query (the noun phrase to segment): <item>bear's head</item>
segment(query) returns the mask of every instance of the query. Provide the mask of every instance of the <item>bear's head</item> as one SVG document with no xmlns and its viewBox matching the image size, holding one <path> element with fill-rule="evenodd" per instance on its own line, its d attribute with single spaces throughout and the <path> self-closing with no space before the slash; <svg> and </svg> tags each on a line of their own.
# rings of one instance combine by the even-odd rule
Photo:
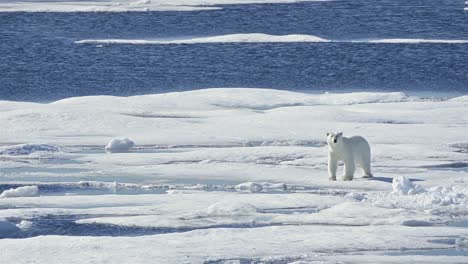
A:
<svg viewBox="0 0 468 264">
<path fill-rule="evenodd" d="M 331 132 L 333 133 L 327 133 L 327 141 L 328 145 L 332 147 L 336 145 L 339 145 L 342 141 L 342 137 L 343 133 L 341 132 L 335 133 Z"/>
</svg>

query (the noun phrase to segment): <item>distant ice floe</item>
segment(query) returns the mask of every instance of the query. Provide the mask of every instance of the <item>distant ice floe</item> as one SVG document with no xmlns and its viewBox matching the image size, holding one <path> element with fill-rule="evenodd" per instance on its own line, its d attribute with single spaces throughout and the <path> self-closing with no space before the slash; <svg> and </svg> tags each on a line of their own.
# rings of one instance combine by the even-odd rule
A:
<svg viewBox="0 0 468 264">
<path fill-rule="evenodd" d="M 19 145 L 14 145 L 10 146 L 0 147 L 0 155 L 20 156 L 23 155 L 30 155 L 34 153 L 50 153 L 59 152 L 60 148 L 59 147 L 55 145 L 41 144 L 17 144 Z"/>
<path fill-rule="evenodd" d="M 183 92 L 174 92 L 168 93 L 127 97 L 107 96 L 95 96 L 75 97 L 63 99 L 50 104 L 59 107 L 68 107 L 79 108 L 77 107 L 96 108 L 104 104 L 111 104 L 118 105 L 119 113 L 125 109 L 148 108 L 145 110 L 156 109 L 170 110 L 191 109 L 202 109 L 207 110 L 223 108 L 246 108 L 254 110 L 268 110 L 276 108 L 298 106 L 335 105 L 347 105 L 373 103 L 405 102 L 414 99 L 409 97 L 404 92 L 362 92 L 311 94 L 271 89 L 249 88 L 208 88 L 210 89 L 195 90 Z M 129 115 L 127 110 L 124 115 Z M 107 109 L 114 109 L 111 106 Z"/>
<path fill-rule="evenodd" d="M 293 34 L 289 35 L 273 35 L 258 33 L 251 33 L 249 34 L 233 34 L 217 36 L 199 37 L 185 39 L 167 40 L 136 39 L 91 39 L 75 41 L 75 44 L 187 44 L 210 43 L 250 43 L 289 42 L 329 42 L 329 40 L 312 35 Z"/>
<path fill-rule="evenodd" d="M 222 43 L 297 43 L 301 42 L 316 43 L 330 42 L 343 43 L 361 43 L 404 44 L 420 44 L 424 43 L 435 44 L 464 44 L 468 43 L 468 40 L 452 39 L 407 39 L 403 38 L 385 39 L 355 40 L 331 40 L 319 37 L 320 36 L 301 34 L 279 35 L 274 35 L 259 33 L 249 33 L 245 34 L 232 34 L 216 36 L 195 37 L 191 38 L 167 39 L 86 39 L 73 42 L 76 44 L 111 44 L 144 45 L 182 44 Z"/>
<path fill-rule="evenodd" d="M 127 152 L 128 152 L 130 148 L 134 146 L 134 142 L 131 140 L 127 138 L 116 138 L 111 140 L 110 140 L 108 144 L 105 146 L 105 150 L 110 153 Z"/>
<path fill-rule="evenodd" d="M 219 5 L 240 4 L 273 3 L 289 3 L 309 1 L 330 1 L 328 0 L 206 0 L 202 1 L 196 0 L 123 0 L 113 1 L 109 0 L 95 1 L 69 1 L 71 0 L 43 1 L 28 0 L 22 1 L 6 0 L 0 2 L 0 12 L 123 12 L 134 11 L 138 12 L 151 11 L 189 11 L 212 10 L 218 10 L 223 8 Z"/>
<path fill-rule="evenodd" d="M 22 186 L 24 187 L 13 188 L 4 191 L 0 194 L 0 198 L 23 197 L 32 197 L 37 196 L 39 192 L 39 188 L 36 186 Z"/>
</svg>

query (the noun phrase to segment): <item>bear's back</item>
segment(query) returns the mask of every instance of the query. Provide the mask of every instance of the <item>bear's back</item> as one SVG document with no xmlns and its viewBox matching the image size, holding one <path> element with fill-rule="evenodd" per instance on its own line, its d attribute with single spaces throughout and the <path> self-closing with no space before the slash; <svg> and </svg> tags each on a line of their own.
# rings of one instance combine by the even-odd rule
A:
<svg viewBox="0 0 468 264">
<path fill-rule="evenodd" d="M 347 141 L 347 145 L 353 149 L 353 151 L 358 152 L 363 152 L 361 151 L 368 152 L 370 148 L 369 144 L 365 138 L 361 136 L 353 136 L 348 138 L 347 137 L 346 143 Z"/>
</svg>

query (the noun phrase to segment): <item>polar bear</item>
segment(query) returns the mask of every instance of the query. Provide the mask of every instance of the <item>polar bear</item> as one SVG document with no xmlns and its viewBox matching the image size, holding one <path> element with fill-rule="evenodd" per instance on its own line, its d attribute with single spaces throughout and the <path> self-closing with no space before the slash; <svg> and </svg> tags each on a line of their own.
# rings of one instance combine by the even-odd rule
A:
<svg viewBox="0 0 468 264">
<path fill-rule="evenodd" d="M 355 168 L 355 163 L 356 161 L 363 171 L 363 178 L 371 178 L 372 176 L 370 166 L 370 158 L 371 156 L 370 147 L 366 139 L 360 136 L 354 136 L 349 138 L 343 137 L 343 133 L 327 133 L 327 141 L 329 149 L 328 158 L 328 162 L 329 180 L 336 181 L 336 173 L 339 161 L 343 161 L 345 166 L 343 180 L 348 181 L 353 179 Z"/>
</svg>

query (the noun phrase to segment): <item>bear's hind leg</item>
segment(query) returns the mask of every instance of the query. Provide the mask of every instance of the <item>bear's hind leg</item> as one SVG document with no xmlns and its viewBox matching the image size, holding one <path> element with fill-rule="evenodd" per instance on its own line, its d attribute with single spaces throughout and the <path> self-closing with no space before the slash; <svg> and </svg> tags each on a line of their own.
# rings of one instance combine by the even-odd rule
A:
<svg viewBox="0 0 468 264">
<path fill-rule="evenodd" d="M 365 160 L 359 160 L 358 162 L 363 174 L 362 178 L 372 178 L 373 176 L 371 172 L 370 162 L 370 158 L 366 158 Z"/>
</svg>

